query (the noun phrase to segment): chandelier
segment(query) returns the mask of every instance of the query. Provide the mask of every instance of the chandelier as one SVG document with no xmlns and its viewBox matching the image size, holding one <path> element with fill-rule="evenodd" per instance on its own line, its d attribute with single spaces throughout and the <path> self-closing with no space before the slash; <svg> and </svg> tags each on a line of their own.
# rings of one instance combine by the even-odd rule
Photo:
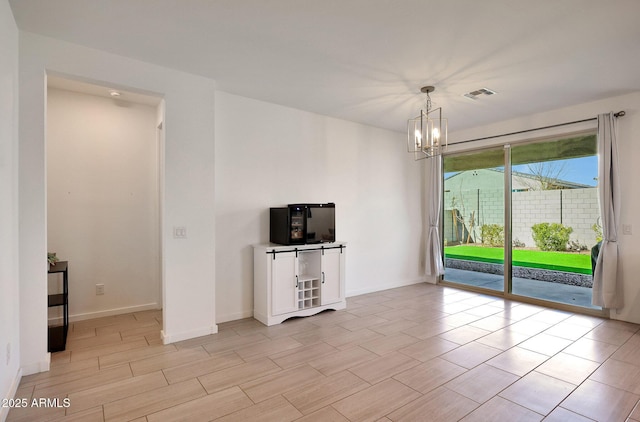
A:
<svg viewBox="0 0 640 422">
<path fill-rule="evenodd" d="M 407 141 L 408 152 L 413 153 L 416 161 L 426 158 L 441 155 L 446 150 L 447 144 L 447 119 L 442 117 L 442 108 L 432 109 L 430 94 L 436 88 L 432 86 L 425 86 L 421 88 L 421 92 L 425 94 L 425 107 L 421 111 L 419 116 L 408 120 Z"/>
</svg>

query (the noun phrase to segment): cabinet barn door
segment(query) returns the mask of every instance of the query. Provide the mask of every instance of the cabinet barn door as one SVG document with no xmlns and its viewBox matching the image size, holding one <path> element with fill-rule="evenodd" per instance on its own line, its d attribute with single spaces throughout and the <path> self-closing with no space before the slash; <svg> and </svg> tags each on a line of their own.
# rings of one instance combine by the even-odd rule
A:
<svg viewBox="0 0 640 422">
<path fill-rule="evenodd" d="M 321 287 L 321 304 L 324 305 L 338 302 L 343 300 L 343 262 L 344 258 L 343 251 L 338 248 L 333 249 L 325 249 L 321 259 L 322 282 Z"/>
<path fill-rule="evenodd" d="M 271 291 L 272 299 L 272 315 L 277 315 L 295 311 L 297 310 L 297 303 L 296 299 L 297 291 L 297 282 L 296 278 L 297 272 L 297 258 L 295 252 L 289 252 L 275 254 L 275 258 L 272 262 L 272 287 Z"/>
</svg>

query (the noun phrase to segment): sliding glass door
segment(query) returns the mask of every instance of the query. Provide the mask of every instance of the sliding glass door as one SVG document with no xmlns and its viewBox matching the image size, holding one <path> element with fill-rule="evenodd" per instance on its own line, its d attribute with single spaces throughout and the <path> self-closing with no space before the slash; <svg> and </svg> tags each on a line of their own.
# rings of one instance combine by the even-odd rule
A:
<svg viewBox="0 0 640 422">
<path fill-rule="evenodd" d="M 504 166 L 504 154 L 503 147 L 475 152 L 445 156 L 444 161 L 443 236 L 445 263 L 445 280 L 492 290 L 504 291 L 504 187 L 505 183 Z"/>
<path fill-rule="evenodd" d="M 600 220 L 597 193 L 597 147 L 595 134 L 520 145 L 511 147 L 511 173 L 512 293 L 519 295 L 584 307 L 591 307 L 592 289 L 592 273 L 591 250 L 601 239 Z"/>
<path fill-rule="evenodd" d="M 514 295 L 591 308 L 592 263 L 591 250 L 601 239 L 599 212 L 597 201 L 597 162 L 595 133 L 582 136 L 576 136 L 448 155 L 444 157 L 443 237 L 445 264 L 445 281 Z"/>
</svg>

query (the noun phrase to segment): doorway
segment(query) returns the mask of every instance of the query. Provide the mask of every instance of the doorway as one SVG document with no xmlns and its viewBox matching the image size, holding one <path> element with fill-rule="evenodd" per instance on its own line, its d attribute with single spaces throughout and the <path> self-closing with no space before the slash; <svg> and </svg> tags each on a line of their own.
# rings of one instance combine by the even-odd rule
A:
<svg viewBox="0 0 640 422">
<path fill-rule="evenodd" d="M 585 309 L 601 310 L 591 305 L 592 271 L 591 250 L 601 239 L 599 212 L 597 200 L 597 157 L 595 132 L 532 142 L 528 142 L 448 155 L 444 157 L 443 239 L 445 263 L 444 281 L 481 290 Z"/>
<path fill-rule="evenodd" d="M 106 87 L 58 77 L 48 76 L 47 84 L 47 248 L 61 259 L 69 262 L 69 313 L 72 321 L 162 308 L 160 224 L 161 137 L 158 131 L 161 99 L 124 91 L 113 96 L 113 90 Z"/>
</svg>

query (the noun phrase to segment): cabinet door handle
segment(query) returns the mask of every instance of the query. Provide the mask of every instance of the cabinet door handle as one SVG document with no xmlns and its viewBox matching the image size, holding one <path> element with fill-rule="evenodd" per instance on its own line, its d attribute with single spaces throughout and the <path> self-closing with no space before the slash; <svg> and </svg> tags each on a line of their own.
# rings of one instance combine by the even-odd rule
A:
<svg viewBox="0 0 640 422">
<path fill-rule="evenodd" d="M 325 273 L 323 270 L 322 275 L 322 284 L 326 283 L 325 282 Z"/>
<path fill-rule="evenodd" d="M 299 282 L 299 278 L 297 274 L 296 277 L 296 283 L 295 287 L 298 288 Z"/>
</svg>

